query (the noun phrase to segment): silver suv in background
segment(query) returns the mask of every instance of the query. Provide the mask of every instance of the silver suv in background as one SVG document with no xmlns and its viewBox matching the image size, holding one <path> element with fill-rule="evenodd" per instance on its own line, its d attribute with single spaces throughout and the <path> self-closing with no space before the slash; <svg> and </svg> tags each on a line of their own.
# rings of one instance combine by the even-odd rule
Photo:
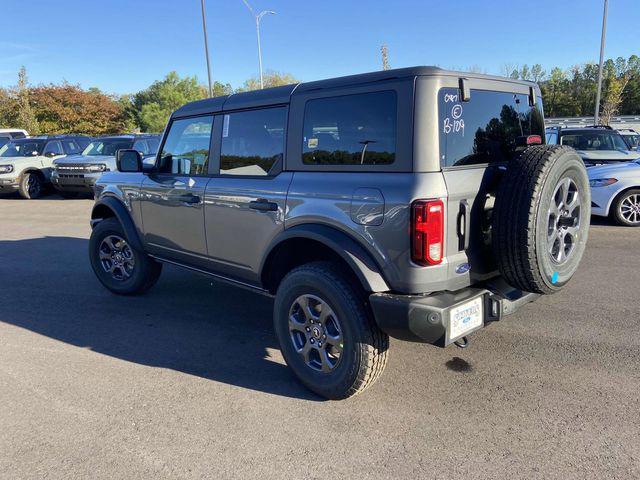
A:
<svg viewBox="0 0 640 480">
<path fill-rule="evenodd" d="M 69 155 L 75 155 L 81 152 L 89 143 L 91 139 L 89 137 L 74 135 L 53 135 L 51 136 L 38 136 L 13 140 L 0 148 L 0 193 L 13 192 L 18 191 L 23 198 L 28 199 L 38 198 L 49 184 L 54 161 Z"/>
<path fill-rule="evenodd" d="M 80 193 L 93 193 L 93 186 L 102 173 L 116 170 L 116 152 L 121 149 L 132 149 L 138 151 L 144 159 L 155 156 L 160 142 L 160 135 L 139 134 L 108 136 L 96 138 L 84 149 L 80 155 L 59 159 L 54 162 L 51 180 L 56 190 L 64 197 L 71 198 Z"/>
<path fill-rule="evenodd" d="M 629 149 L 629 150 L 640 151 L 640 133 L 633 129 L 629 128 L 621 128 L 616 130 L 622 137 Z"/>
<path fill-rule="evenodd" d="M 587 166 L 598 165 L 619 162 L 633 161 L 640 157 L 640 152 L 631 150 L 621 135 L 615 130 L 607 126 L 585 127 L 574 128 L 551 127 L 546 129 L 546 143 L 551 144 L 566 145 L 576 150 Z"/>
<path fill-rule="evenodd" d="M 438 346 L 467 345 L 469 335 L 491 322 L 502 319 L 539 295 L 559 292 L 577 270 L 587 242 L 591 199 L 585 164 L 571 147 L 544 144 L 544 124 L 539 87 L 533 83 L 429 67 L 414 67 L 298 84 L 202 100 L 183 106 L 171 115 L 154 165 L 145 165 L 139 151 L 121 149 L 117 156 L 118 172 L 105 172 L 95 184 L 96 202 L 91 214 L 90 263 L 99 281 L 110 291 L 122 295 L 141 294 L 159 279 L 163 263 L 178 265 L 274 298 L 273 322 L 284 359 L 303 384 L 325 398 L 342 399 L 362 391 L 380 376 L 388 358 L 389 336 Z"/>
</svg>

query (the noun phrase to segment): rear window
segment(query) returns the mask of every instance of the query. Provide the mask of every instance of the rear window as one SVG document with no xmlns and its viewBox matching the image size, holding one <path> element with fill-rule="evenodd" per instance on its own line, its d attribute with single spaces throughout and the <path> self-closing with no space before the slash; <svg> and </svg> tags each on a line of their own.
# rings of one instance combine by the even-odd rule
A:
<svg viewBox="0 0 640 480">
<path fill-rule="evenodd" d="M 471 90 L 471 99 L 467 102 L 460 101 L 459 89 L 454 88 L 444 88 L 439 91 L 438 101 L 439 107 L 440 152 L 442 167 L 498 163 L 508 161 L 512 156 L 517 145 L 518 136 L 545 135 L 542 110 L 538 107 L 541 103 L 539 99 L 536 106 L 530 106 L 528 95 L 482 90 Z"/>
<path fill-rule="evenodd" d="M 305 107 L 303 134 L 303 163 L 309 165 L 389 165 L 395 161 L 396 142 L 397 102 L 395 91 L 377 92 L 309 100 Z"/>
</svg>

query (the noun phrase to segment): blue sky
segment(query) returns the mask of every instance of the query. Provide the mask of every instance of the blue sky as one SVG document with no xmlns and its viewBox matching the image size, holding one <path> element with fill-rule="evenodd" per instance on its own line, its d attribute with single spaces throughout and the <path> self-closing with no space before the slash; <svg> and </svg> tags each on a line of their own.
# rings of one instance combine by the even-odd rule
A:
<svg viewBox="0 0 640 480">
<path fill-rule="evenodd" d="M 516 65 L 539 63 L 548 68 L 597 61 L 601 28 L 602 0 L 292 0 L 250 0 L 256 10 L 273 9 L 278 15 L 265 17 L 261 26 L 264 68 L 288 72 L 305 81 L 380 69 L 379 46 L 384 43 L 388 44 L 392 66 L 435 65 L 450 68 L 462 68 L 477 65 L 488 73 L 500 73 L 504 63 Z M 204 84 L 206 77 L 199 0 L 3 0 L 0 33 L 0 86 L 15 85 L 18 67 L 25 65 L 32 84 L 67 81 L 116 93 L 136 92 L 173 69 L 182 75 L 196 75 Z M 254 22 L 241 0 L 207 0 L 207 18 L 214 79 L 237 86 L 258 72 Z M 640 0 L 610 0 L 606 57 L 640 55 Z"/>
</svg>

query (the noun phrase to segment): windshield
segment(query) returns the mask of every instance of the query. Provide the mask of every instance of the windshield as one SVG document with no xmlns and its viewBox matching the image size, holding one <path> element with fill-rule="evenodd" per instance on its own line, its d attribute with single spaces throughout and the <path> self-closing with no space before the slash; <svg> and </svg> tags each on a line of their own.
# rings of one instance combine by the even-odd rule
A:
<svg viewBox="0 0 640 480">
<path fill-rule="evenodd" d="M 117 150 L 124 149 L 132 149 L 132 140 L 122 139 L 106 139 L 104 140 L 97 140 L 89 144 L 82 153 L 84 156 L 97 156 L 102 155 L 111 156 L 115 156 Z"/>
<path fill-rule="evenodd" d="M 561 144 L 569 146 L 577 150 L 588 151 L 600 151 L 623 150 L 628 150 L 627 146 L 620 134 L 609 131 L 596 132 L 590 131 L 588 132 L 573 132 L 562 134 L 561 139 Z"/>
<path fill-rule="evenodd" d="M 0 157 L 15 157 L 26 156 L 41 155 L 45 142 L 43 141 L 35 141 L 31 140 L 29 141 L 13 141 L 8 143 L 0 148 Z"/>
</svg>

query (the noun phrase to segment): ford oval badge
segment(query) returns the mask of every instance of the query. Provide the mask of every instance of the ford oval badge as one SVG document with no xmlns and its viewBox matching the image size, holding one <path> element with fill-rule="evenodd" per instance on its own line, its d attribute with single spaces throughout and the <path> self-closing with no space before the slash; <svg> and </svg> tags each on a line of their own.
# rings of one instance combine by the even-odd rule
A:
<svg viewBox="0 0 640 480">
<path fill-rule="evenodd" d="M 459 265 L 458 265 L 455 270 L 457 274 L 462 274 L 467 273 L 470 269 L 470 264 L 468 263 L 464 263 Z"/>
</svg>

